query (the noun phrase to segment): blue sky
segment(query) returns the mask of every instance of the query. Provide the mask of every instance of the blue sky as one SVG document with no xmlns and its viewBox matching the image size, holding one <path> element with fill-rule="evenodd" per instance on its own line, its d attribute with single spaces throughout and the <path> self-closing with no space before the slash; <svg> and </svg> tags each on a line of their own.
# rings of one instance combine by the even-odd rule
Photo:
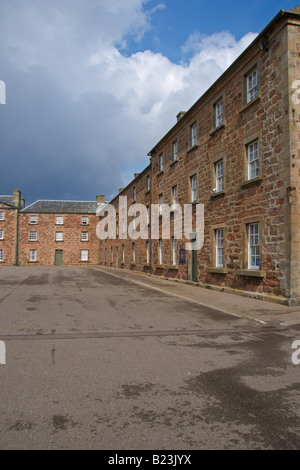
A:
<svg viewBox="0 0 300 470">
<path fill-rule="evenodd" d="M 291 9 L 297 4 L 286 0 L 250 1 L 138 0 L 0 0 L 0 79 L 6 82 L 7 99 L 6 105 L 0 105 L 0 153 L 2 168 L 0 175 L 0 194 L 11 194 L 14 189 L 20 189 L 28 204 L 38 199 L 94 200 L 96 194 L 105 194 L 108 200 L 132 179 L 134 173 L 143 170 L 149 163 L 148 152 L 175 123 L 177 112 L 187 110 L 253 40 L 256 36 L 281 9 Z"/>
<path fill-rule="evenodd" d="M 132 38 L 129 42 L 130 47 L 128 53 L 132 53 L 141 50 L 150 49 L 155 52 L 159 52 L 165 55 L 174 62 L 180 63 L 182 59 L 181 47 L 193 31 L 198 31 L 202 34 L 209 35 L 219 31 L 228 30 L 239 39 L 248 32 L 260 32 L 281 9 L 288 10 L 296 6 L 295 1 L 279 0 L 254 0 L 250 2 L 245 0 L 240 1 L 234 0 L 217 0 L 213 1 L 197 0 L 151 0 L 147 5 L 149 9 L 161 5 L 152 17 L 152 28 L 145 35 L 142 41 L 136 44 Z"/>
</svg>

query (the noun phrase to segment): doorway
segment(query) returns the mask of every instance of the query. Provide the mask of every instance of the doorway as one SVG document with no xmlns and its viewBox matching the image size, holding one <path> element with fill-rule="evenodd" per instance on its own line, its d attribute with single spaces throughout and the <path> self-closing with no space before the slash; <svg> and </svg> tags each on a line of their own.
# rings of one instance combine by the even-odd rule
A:
<svg viewBox="0 0 300 470">
<path fill-rule="evenodd" d="M 54 261 L 55 266 L 62 266 L 63 264 L 63 250 L 55 250 L 55 263 Z"/>
</svg>

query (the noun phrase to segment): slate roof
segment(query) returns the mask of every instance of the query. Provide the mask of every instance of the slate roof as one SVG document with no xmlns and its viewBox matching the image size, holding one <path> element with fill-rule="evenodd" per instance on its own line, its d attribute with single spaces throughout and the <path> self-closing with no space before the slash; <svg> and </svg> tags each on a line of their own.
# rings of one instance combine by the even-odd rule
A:
<svg viewBox="0 0 300 470">
<path fill-rule="evenodd" d="M 16 207 L 13 200 L 13 196 L 1 196 L 0 194 L 0 203 L 3 203 L 13 207 Z"/>
<path fill-rule="evenodd" d="M 98 205 L 96 201 L 57 201 L 43 200 L 39 200 L 20 211 L 23 213 L 50 213 L 63 214 L 67 213 L 74 214 L 95 214 L 97 209 Z"/>
</svg>

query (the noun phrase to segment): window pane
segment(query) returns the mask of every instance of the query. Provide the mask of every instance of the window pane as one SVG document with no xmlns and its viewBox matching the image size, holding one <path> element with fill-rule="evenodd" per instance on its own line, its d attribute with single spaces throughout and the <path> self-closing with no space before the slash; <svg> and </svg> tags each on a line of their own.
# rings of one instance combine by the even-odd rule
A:
<svg viewBox="0 0 300 470">
<path fill-rule="evenodd" d="M 34 231 L 30 231 L 30 241 L 36 241 L 37 239 L 37 232 Z"/>
<path fill-rule="evenodd" d="M 255 142 L 247 146 L 248 167 L 248 179 L 252 179 L 258 177 L 259 175 L 259 145 L 258 141 Z"/>
<path fill-rule="evenodd" d="M 56 241 L 63 241 L 63 232 L 56 232 Z"/>
<path fill-rule="evenodd" d="M 178 152 L 178 143 L 177 141 L 173 143 L 173 161 L 177 160 Z"/>
<path fill-rule="evenodd" d="M 223 170 L 223 160 L 217 162 L 215 167 L 216 177 L 216 188 L 218 192 L 223 191 L 224 187 Z"/>
<path fill-rule="evenodd" d="M 223 124 L 223 102 L 222 100 L 218 102 L 215 107 L 216 117 L 216 122 L 215 124 L 217 128 Z"/>
<path fill-rule="evenodd" d="M 197 199 L 197 179 L 196 175 L 195 175 L 191 177 L 191 184 L 192 198 L 192 202 L 196 201 Z"/>
<path fill-rule="evenodd" d="M 219 267 L 224 267 L 223 253 L 224 247 L 224 243 L 223 238 L 224 234 L 223 229 L 219 229 L 217 230 L 216 231 L 216 266 Z"/>
<path fill-rule="evenodd" d="M 249 102 L 256 98 L 258 95 L 258 79 L 257 72 L 256 70 L 250 74 L 247 78 L 247 102 Z"/>
<path fill-rule="evenodd" d="M 250 224 L 248 230 L 249 234 L 248 232 L 249 258 L 249 268 L 252 269 L 259 269 L 260 264 L 259 249 L 259 224 Z"/>
<path fill-rule="evenodd" d="M 30 261 L 36 261 L 37 259 L 37 254 L 36 250 L 30 250 Z"/>
</svg>

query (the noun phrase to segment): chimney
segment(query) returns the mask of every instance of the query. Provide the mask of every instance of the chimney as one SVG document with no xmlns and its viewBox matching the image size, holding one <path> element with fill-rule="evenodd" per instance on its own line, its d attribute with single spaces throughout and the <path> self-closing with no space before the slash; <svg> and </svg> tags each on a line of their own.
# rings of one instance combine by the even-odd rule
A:
<svg viewBox="0 0 300 470">
<path fill-rule="evenodd" d="M 105 202 L 105 195 L 97 195 L 96 198 L 96 202 L 99 204 L 104 204 Z"/>
<path fill-rule="evenodd" d="M 17 189 L 13 190 L 13 201 L 15 206 L 19 208 L 21 203 L 21 191 Z"/>
<path fill-rule="evenodd" d="M 181 111 L 177 114 L 176 119 L 177 117 L 177 122 L 179 122 L 179 120 L 187 113 L 185 111 Z"/>
</svg>

